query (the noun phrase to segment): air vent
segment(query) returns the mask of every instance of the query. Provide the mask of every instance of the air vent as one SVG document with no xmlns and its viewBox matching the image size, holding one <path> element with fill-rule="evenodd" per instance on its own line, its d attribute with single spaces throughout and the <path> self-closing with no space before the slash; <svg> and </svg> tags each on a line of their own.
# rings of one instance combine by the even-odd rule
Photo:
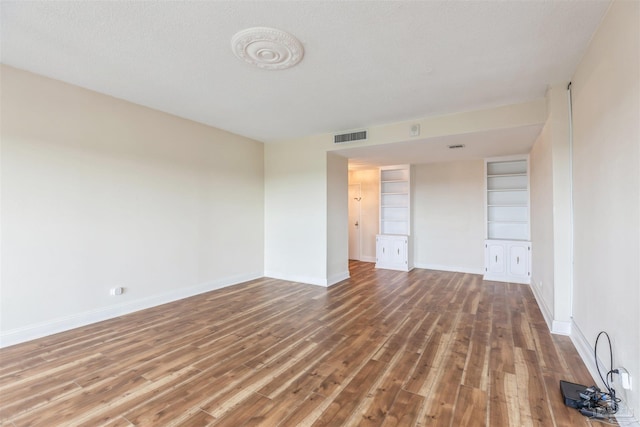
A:
<svg viewBox="0 0 640 427">
<path fill-rule="evenodd" d="M 457 144 L 453 145 L 449 145 L 448 148 L 451 149 L 460 149 L 465 147 L 465 145 L 463 144 Z"/>
<path fill-rule="evenodd" d="M 341 134 L 334 135 L 334 143 L 336 144 L 347 143 L 356 141 L 360 141 L 367 140 L 367 130 L 360 130 L 362 131 L 357 131 L 349 133 Z"/>
</svg>

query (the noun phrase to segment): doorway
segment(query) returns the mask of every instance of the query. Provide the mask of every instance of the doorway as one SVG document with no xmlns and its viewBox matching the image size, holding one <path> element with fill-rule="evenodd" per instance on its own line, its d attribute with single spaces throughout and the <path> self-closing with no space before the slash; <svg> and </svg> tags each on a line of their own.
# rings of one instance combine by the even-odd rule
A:
<svg viewBox="0 0 640 427">
<path fill-rule="evenodd" d="M 348 187 L 348 193 L 349 201 L 348 205 L 349 227 L 349 260 L 361 260 L 361 226 L 360 228 L 361 220 L 361 183 L 351 184 Z"/>
</svg>

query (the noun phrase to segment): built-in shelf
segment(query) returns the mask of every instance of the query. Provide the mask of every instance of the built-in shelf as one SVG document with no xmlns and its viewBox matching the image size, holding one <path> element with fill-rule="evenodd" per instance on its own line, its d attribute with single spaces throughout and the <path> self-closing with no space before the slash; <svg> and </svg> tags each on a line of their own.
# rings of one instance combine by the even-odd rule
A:
<svg viewBox="0 0 640 427">
<path fill-rule="evenodd" d="M 513 158 L 492 159 L 486 161 L 486 215 L 487 239 L 485 243 L 485 279 L 521 283 L 529 283 L 530 279 L 531 251 L 530 237 L 528 161 L 527 157 Z"/>
<path fill-rule="evenodd" d="M 380 213 L 379 234 L 376 239 L 376 267 L 407 271 L 412 268 L 411 255 L 411 242 L 410 238 L 411 230 L 410 207 L 411 172 L 410 165 L 380 167 Z"/>
<path fill-rule="evenodd" d="M 491 160 L 486 161 L 486 187 L 487 191 L 486 198 L 487 239 L 519 240 L 529 240 L 529 191 L 528 162 L 526 158 L 521 159 Z"/>
<path fill-rule="evenodd" d="M 380 234 L 410 235 L 410 169 L 409 165 L 401 165 L 399 166 L 388 166 L 380 168 L 380 225 L 379 230 Z"/>
</svg>

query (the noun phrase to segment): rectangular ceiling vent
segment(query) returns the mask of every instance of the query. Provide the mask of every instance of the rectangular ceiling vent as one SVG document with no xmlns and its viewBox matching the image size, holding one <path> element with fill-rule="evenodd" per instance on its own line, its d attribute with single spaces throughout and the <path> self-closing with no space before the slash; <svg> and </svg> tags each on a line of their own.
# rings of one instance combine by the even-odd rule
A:
<svg viewBox="0 0 640 427">
<path fill-rule="evenodd" d="M 465 147 L 465 145 L 463 144 L 457 144 L 453 145 L 448 145 L 448 148 L 451 149 L 460 149 Z"/>
<path fill-rule="evenodd" d="M 362 141 L 367 140 L 367 130 L 358 130 L 360 131 L 349 132 L 351 133 L 338 134 L 334 135 L 334 143 L 337 144 L 353 142 L 358 141 Z"/>
</svg>

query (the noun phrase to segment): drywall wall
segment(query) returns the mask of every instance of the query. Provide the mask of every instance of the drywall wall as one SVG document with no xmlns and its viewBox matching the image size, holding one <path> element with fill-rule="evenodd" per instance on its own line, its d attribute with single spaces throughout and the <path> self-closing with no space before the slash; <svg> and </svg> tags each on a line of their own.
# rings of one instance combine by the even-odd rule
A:
<svg viewBox="0 0 640 427">
<path fill-rule="evenodd" d="M 549 87 L 546 94 L 548 115 L 547 121 L 531 152 L 530 160 L 531 174 L 531 212 L 533 255 L 531 284 L 547 322 L 552 332 L 568 335 L 571 330 L 572 255 L 571 176 L 569 121 L 569 99 L 566 82 Z"/>
<path fill-rule="evenodd" d="M 636 419 L 640 418 L 640 312 L 640 189 L 640 21 L 640 2 L 616 0 L 612 5 L 595 35 L 572 80 L 573 96 L 573 141 L 574 248 L 573 337 L 578 347 L 593 348 L 599 331 L 607 331 L 613 342 L 614 366 L 623 366 L 629 370 L 634 382 L 632 391 L 623 391 L 621 387 L 616 388 L 635 413 Z M 608 349 L 605 341 L 599 355 L 608 366 Z M 593 359 L 587 355 L 582 355 L 586 363 Z"/>
<path fill-rule="evenodd" d="M 327 154 L 325 149 L 319 149 L 312 144 L 282 143 L 265 145 L 265 275 L 269 277 L 325 286 L 328 284 L 327 269 Z M 347 197 L 342 201 L 345 205 L 344 212 L 346 212 Z M 348 249 L 348 239 L 346 243 Z"/>
<path fill-rule="evenodd" d="M 553 322 L 554 302 L 554 238 L 553 215 L 554 210 L 553 203 L 553 176 L 551 126 L 548 122 L 535 142 L 530 154 L 530 206 L 532 253 L 532 266 L 531 287 L 537 298 L 540 307 L 550 328 Z"/>
<path fill-rule="evenodd" d="M 263 275 L 263 146 L 258 142 L 44 77 L 1 66 L 2 149 L 2 234 L 1 335 L 4 346 Z M 110 288 L 118 286 L 126 288 L 122 296 L 110 296 Z"/>
<path fill-rule="evenodd" d="M 406 141 L 411 125 L 418 123 L 422 126 L 421 138 L 479 132 L 495 129 L 505 129 L 543 123 L 545 119 L 546 104 L 543 99 L 526 103 L 476 111 L 467 112 L 369 128 L 369 137 L 367 141 L 348 144 L 348 148 L 333 142 L 333 133 L 320 134 L 289 141 L 283 141 L 265 145 L 265 274 L 270 277 L 321 285 L 329 285 L 332 279 L 328 277 L 327 242 L 328 215 L 327 210 L 327 151 L 340 155 L 341 150 L 366 145 L 386 144 Z M 482 261 L 469 261 L 468 267 L 479 273 Z M 348 239 L 344 239 L 343 251 L 348 255 Z M 348 212 L 348 202 L 345 196 L 343 211 Z M 450 259 L 457 259 L 456 254 L 450 254 Z"/>
<path fill-rule="evenodd" d="M 479 160 L 413 165 L 413 189 L 412 210 L 414 253 L 414 265 L 419 268 L 466 272 L 482 274 L 484 270 L 483 246 L 484 236 L 484 160 Z"/>
<path fill-rule="evenodd" d="M 347 201 L 348 195 L 348 159 L 332 153 L 327 153 L 327 276 L 327 285 L 331 285 L 349 277 L 348 258 L 348 205 Z"/>
<path fill-rule="evenodd" d="M 379 197 L 380 187 L 379 169 L 362 169 L 349 171 L 349 184 L 361 184 L 361 200 L 360 204 L 361 212 L 360 222 L 361 240 L 361 249 L 360 260 L 367 262 L 376 262 L 376 236 L 379 230 Z"/>
</svg>

